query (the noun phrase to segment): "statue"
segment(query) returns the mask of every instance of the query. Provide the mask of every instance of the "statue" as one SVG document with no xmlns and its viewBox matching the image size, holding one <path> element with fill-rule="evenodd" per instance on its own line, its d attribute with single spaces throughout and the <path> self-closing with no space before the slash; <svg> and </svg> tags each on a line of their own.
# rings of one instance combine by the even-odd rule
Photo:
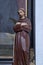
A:
<svg viewBox="0 0 43 65">
<path fill-rule="evenodd" d="M 30 43 L 30 37 L 29 33 L 30 33 L 32 28 L 31 25 L 30 19 L 28 19 L 25 15 L 25 10 L 22 8 L 20 8 L 18 12 L 19 16 L 19 20 L 18 21 L 13 28 L 16 33 L 15 38 L 15 47 L 14 51 L 15 49 L 14 54 L 15 52 L 14 57 L 14 64 L 12 65 L 29 65 L 29 55 Z"/>
</svg>

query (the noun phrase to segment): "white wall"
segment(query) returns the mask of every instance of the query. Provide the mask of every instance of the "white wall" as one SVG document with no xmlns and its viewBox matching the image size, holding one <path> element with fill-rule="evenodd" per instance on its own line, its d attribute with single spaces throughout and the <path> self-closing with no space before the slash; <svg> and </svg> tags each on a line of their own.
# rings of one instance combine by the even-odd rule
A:
<svg viewBox="0 0 43 65">
<path fill-rule="evenodd" d="M 35 31 L 36 43 L 36 65 L 43 65 L 43 0 L 35 0 L 35 23 L 36 27 L 35 25 Z"/>
</svg>

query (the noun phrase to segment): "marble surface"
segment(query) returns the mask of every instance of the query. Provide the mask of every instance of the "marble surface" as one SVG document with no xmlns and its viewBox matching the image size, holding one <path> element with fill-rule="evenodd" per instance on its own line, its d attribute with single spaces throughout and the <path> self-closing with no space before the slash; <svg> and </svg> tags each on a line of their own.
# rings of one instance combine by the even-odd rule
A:
<svg viewBox="0 0 43 65">
<path fill-rule="evenodd" d="M 36 54 L 36 65 L 43 65 L 43 0 L 35 0 L 35 42 Z"/>
</svg>

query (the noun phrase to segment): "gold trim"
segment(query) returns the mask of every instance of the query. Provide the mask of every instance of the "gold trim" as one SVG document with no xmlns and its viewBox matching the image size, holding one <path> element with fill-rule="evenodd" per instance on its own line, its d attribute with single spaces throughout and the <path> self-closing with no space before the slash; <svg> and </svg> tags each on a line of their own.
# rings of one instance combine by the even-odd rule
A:
<svg viewBox="0 0 43 65">
<path fill-rule="evenodd" d="M 27 15 L 27 0 L 25 0 L 26 7 L 25 5 L 26 9 L 26 17 Z"/>
<path fill-rule="evenodd" d="M 12 56 L 0 56 L 0 58 L 5 58 L 10 59 L 14 57 Z"/>
</svg>

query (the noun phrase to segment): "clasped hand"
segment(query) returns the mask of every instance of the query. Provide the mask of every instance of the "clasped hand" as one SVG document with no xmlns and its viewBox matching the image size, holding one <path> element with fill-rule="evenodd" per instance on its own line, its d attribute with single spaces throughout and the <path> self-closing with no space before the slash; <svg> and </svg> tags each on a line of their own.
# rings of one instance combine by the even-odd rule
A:
<svg viewBox="0 0 43 65">
<path fill-rule="evenodd" d="M 23 23 L 17 22 L 16 25 L 20 25 L 22 26 L 29 25 L 27 23 Z"/>
</svg>

